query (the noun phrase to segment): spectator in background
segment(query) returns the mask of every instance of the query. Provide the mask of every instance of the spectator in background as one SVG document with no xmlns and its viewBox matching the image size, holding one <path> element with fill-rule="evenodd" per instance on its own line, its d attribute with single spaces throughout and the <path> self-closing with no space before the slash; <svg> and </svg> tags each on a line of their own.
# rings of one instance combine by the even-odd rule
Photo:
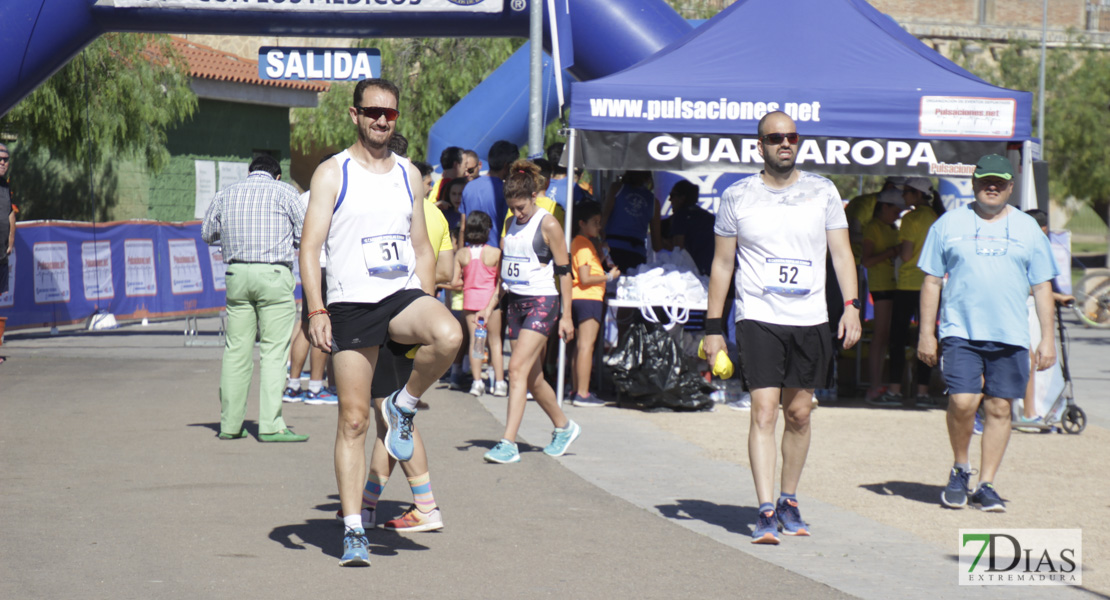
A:
<svg viewBox="0 0 1110 600">
<path fill-rule="evenodd" d="M 670 192 L 670 200 L 673 214 L 670 231 L 673 247 L 677 249 L 686 249 L 693 259 L 701 275 L 709 277 L 714 253 L 714 237 L 708 234 L 713 230 L 716 217 L 698 205 L 700 190 L 695 184 L 683 179 L 675 183 Z"/>
<path fill-rule="evenodd" d="M 442 170 L 442 176 L 434 185 L 429 196 L 435 202 L 439 202 L 442 198 L 445 184 L 462 175 L 463 167 L 463 149 L 456 146 L 450 146 L 441 151 L 440 162 Z"/>
<path fill-rule="evenodd" d="M 458 236 L 462 223 L 462 215 L 460 211 L 464 188 L 468 184 L 468 180 L 464 178 L 458 178 L 451 181 L 445 189 L 444 200 L 436 204 L 447 220 L 454 240 L 459 240 Z"/>
<path fill-rule="evenodd" d="M 490 216 L 481 211 L 473 211 L 468 216 L 466 249 L 457 253 L 453 287 L 463 289 L 463 313 L 469 334 L 472 340 L 478 323 L 478 312 L 485 308 L 499 287 L 500 248 L 488 244 L 488 229 L 493 226 Z M 508 396 L 508 386 L 504 379 L 504 366 L 501 333 L 501 310 L 493 309 L 484 323 L 487 329 L 487 348 L 494 374 L 494 383 L 491 392 L 494 396 Z M 485 393 L 486 387 L 482 380 L 482 361 L 471 356 L 471 371 L 474 379 L 469 392 L 478 398 Z"/>
<path fill-rule="evenodd" d="M 551 168 L 551 174 L 545 195 L 565 211 L 567 207 L 566 199 L 567 171 L 566 167 L 560 165 L 565 146 L 563 142 L 556 142 L 547 147 L 546 156 Z M 587 200 L 591 200 L 589 193 L 578 185 L 578 181 L 582 173 L 582 169 L 576 169 L 573 191 L 574 196 L 573 201 L 574 205 Z"/>
<path fill-rule="evenodd" d="M 394 153 L 404 158 L 408 158 L 407 153 L 409 144 L 407 138 L 398 132 L 395 132 L 390 139 L 389 144 L 389 149 Z"/>
<path fill-rule="evenodd" d="M 873 330 L 868 359 L 870 387 L 865 395 L 865 401 L 876 406 L 896 406 L 902 403 L 901 395 L 888 394 L 882 384 L 882 369 L 889 339 L 895 287 L 895 261 L 900 255 L 901 247 L 898 241 L 898 231 L 894 224 L 905 207 L 902 193 L 891 186 L 879 193 L 872 217 L 863 229 L 861 265 L 866 269 L 868 288 L 874 304 Z M 891 378 L 900 381 L 892 367 Z"/>
<path fill-rule="evenodd" d="M 571 245 L 571 264 L 574 283 L 572 290 L 572 317 L 576 332 L 576 345 L 573 359 L 575 392 L 572 398 L 572 405 L 582 407 L 592 407 L 605 405 L 603 401 L 589 391 L 592 370 L 594 349 L 601 325 L 606 284 L 620 276 L 620 271 L 615 267 L 606 272 L 602 265 L 600 248 L 600 207 L 596 202 L 588 201 L 576 204 L 574 213 L 576 234 Z"/>
<path fill-rule="evenodd" d="M 425 198 L 431 199 L 431 190 L 434 184 L 432 175 L 434 170 L 429 163 L 421 161 L 412 161 L 420 173 L 425 189 L 430 191 Z"/>
<path fill-rule="evenodd" d="M 1035 399 L 1035 381 L 1032 372 L 1037 366 L 1031 363 L 1031 375 L 1027 384 L 1022 404 L 1023 414 L 1018 418 L 1019 424 L 1041 424 L 1043 416 L 1038 414 Z M 1027 299 L 1027 308 L 1029 316 L 1029 328 L 1031 341 L 1030 348 L 1030 356 L 1033 357 L 1040 340 L 1040 330 L 1038 326 L 1038 317 L 1034 299 L 1031 294 Z M 1030 209 L 1025 213 L 1034 218 L 1047 237 L 1049 233 L 1049 218 L 1047 213 L 1039 209 Z M 1058 305 L 1068 305 L 1075 301 L 1075 296 L 1061 293 L 1056 284 L 1056 279 L 1051 279 L 1053 301 Z M 1027 433 L 1032 433 L 1051 430 L 1035 427 L 1020 427 L 1016 430 Z"/>
<path fill-rule="evenodd" d="M 3 252 L 0 252 L 0 294 L 7 293 L 9 285 L 9 257 L 14 249 L 14 242 L 17 210 L 14 204 L 10 186 L 9 170 L 11 158 L 9 149 L 6 145 L 0 144 L 0 243 L 4 244 Z"/>
<path fill-rule="evenodd" d="M 852 198 L 845 207 L 845 214 L 849 224 L 849 232 L 853 253 L 858 266 L 862 255 L 863 227 L 868 223 L 874 214 L 874 209 L 879 193 L 888 189 L 895 188 L 901 190 L 905 182 L 905 177 L 887 177 L 879 192 L 868 193 Z"/>
<path fill-rule="evenodd" d="M 464 159 L 462 177 L 468 181 L 472 181 L 481 175 L 482 162 L 474 150 L 468 149 L 464 151 Z"/>
<path fill-rule="evenodd" d="M 615 183 L 611 188 L 601 219 L 612 258 L 618 268 L 625 273 L 647 261 L 646 240 L 650 239 L 653 250 L 657 252 L 663 249 L 660 226 L 660 207 L 652 192 L 652 176 L 650 171 L 627 171 L 619 184 Z"/>
<path fill-rule="evenodd" d="M 294 433 L 282 419 L 282 393 L 286 359 L 289 355 L 291 336 L 296 316 L 292 267 L 295 247 L 301 238 L 305 209 L 293 187 L 280 181 L 281 168 L 275 158 L 261 154 L 250 163 L 248 179 L 219 191 L 209 207 L 202 226 L 202 239 L 208 244 L 220 243 L 227 268 L 226 277 L 227 328 L 220 382 L 221 418 L 219 438 L 225 440 L 247 437 L 243 424 L 253 369 L 253 355 L 256 332 L 260 339 L 259 440 L 266 442 L 304 442 L 309 436 Z"/>
<path fill-rule="evenodd" d="M 901 263 L 898 270 L 891 321 L 890 378 L 887 394 L 900 404 L 903 396 L 901 387 L 905 368 L 905 346 L 916 348 L 916 342 L 909 339 L 910 323 L 919 315 L 920 291 L 926 275 L 917 265 L 928 231 L 939 215 L 929 206 L 934 195 L 930 181 L 922 176 L 908 179 L 903 190 L 903 198 L 912 210 L 903 215 L 898 234 Z M 928 394 L 932 368 L 924 362 L 917 361 L 915 371 L 916 392 L 913 403 L 920 408 L 936 407 L 936 402 Z"/>
<path fill-rule="evenodd" d="M 490 231 L 489 244 L 499 247 L 502 227 L 507 212 L 507 208 L 503 192 L 503 180 L 508 173 L 510 164 L 519 158 L 519 149 L 517 145 L 505 140 L 499 140 L 492 145 L 488 154 L 489 173 L 470 182 L 464 189 L 459 211 L 462 215 L 462 223 L 458 247 L 464 246 L 466 220 L 465 217 L 468 212 L 479 210 L 489 215 L 493 220 L 493 226 Z"/>
</svg>

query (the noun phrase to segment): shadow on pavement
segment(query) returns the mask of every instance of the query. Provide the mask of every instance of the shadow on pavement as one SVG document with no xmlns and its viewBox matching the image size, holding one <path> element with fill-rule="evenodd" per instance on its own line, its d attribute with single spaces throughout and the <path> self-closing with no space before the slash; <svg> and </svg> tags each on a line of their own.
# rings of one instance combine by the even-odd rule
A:
<svg viewBox="0 0 1110 600">
<path fill-rule="evenodd" d="M 895 481 L 890 481 L 881 483 L 865 484 L 858 486 L 879 495 L 894 496 L 899 496 L 922 503 L 939 505 L 941 494 L 944 488 L 938 485 L 925 484 L 917 482 Z"/>
<path fill-rule="evenodd" d="M 697 520 L 724 528 L 731 533 L 750 535 L 751 531 L 749 525 L 757 520 L 759 510 L 755 507 L 747 507 L 732 505 L 722 505 L 702 500 L 686 499 L 681 499 L 672 504 L 656 505 L 656 509 L 665 517 L 672 520 Z"/>
<path fill-rule="evenodd" d="M 306 550 L 310 546 L 319 548 L 322 554 L 333 557 L 338 560 L 342 554 L 342 523 L 333 518 L 328 519 L 312 519 L 300 524 L 280 526 L 273 529 L 268 537 L 288 550 Z M 428 550 L 427 546 L 417 543 L 408 538 L 391 531 L 380 529 L 373 529 L 367 532 L 367 537 L 370 544 L 370 554 L 376 556 L 394 556 L 403 551 L 419 551 Z"/>
</svg>

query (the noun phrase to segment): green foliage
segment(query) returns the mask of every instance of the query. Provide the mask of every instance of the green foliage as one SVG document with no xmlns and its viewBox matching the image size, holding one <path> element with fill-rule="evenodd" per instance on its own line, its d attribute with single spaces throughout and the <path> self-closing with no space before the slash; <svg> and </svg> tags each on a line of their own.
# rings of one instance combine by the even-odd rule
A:
<svg viewBox="0 0 1110 600">
<path fill-rule="evenodd" d="M 496 69 L 523 44 L 523 40 L 496 38 L 399 38 L 395 39 L 368 39 L 359 43 L 359 47 L 375 47 L 381 49 L 383 77 L 396 83 L 401 88 L 400 111 L 402 116 L 397 122 L 397 131 L 409 139 L 409 156 L 415 159 L 424 159 L 427 151 L 427 134 L 434 123 L 456 103 Z M 306 153 L 325 148 L 335 150 L 354 144 L 357 135 L 347 113 L 354 85 L 334 83 L 330 90 L 322 95 L 318 108 L 294 109 L 291 143 L 296 150 Z M 433 165 L 439 157 L 433 157 Z"/>
<path fill-rule="evenodd" d="M 1066 47 L 1046 51 L 1045 118 L 1043 155 L 1049 163 L 1051 194 L 1059 203 L 1069 196 L 1074 196 L 1101 208 L 1100 213 L 1105 213 L 1105 206 L 1110 200 L 1110 161 L 1106 160 L 1107 133 L 1110 129 L 1110 89 L 1106 86 L 1110 78 L 1110 52 L 1086 47 L 1077 42 Z M 998 51 L 993 62 L 980 54 L 968 52 L 969 43 L 961 44 L 955 51 L 954 61 L 991 83 L 1013 89 L 1037 91 L 1040 59 L 1040 50 L 1037 44 L 1024 41 L 1011 43 Z M 1037 106 L 1035 97 L 1033 115 L 1036 132 Z"/>
<path fill-rule="evenodd" d="M 135 155 L 156 173 L 170 159 L 166 146 L 166 131 L 192 114 L 198 101 L 190 89 L 186 62 L 172 48 L 167 35 L 109 33 L 96 40 L 0 120 L 0 131 L 16 136 L 24 148 L 48 148 L 55 159 L 78 165 L 100 165 L 104 156 Z"/>
</svg>

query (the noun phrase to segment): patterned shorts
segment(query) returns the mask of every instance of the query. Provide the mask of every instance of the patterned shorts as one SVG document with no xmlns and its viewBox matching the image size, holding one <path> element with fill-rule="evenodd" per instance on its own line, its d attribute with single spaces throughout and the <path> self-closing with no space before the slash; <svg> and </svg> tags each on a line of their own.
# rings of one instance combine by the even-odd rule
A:
<svg viewBox="0 0 1110 600">
<path fill-rule="evenodd" d="M 523 296 L 509 293 L 505 300 L 506 338 L 512 340 L 517 338 L 522 328 L 537 332 L 546 337 L 555 331 L 560 315 L 560 300 L 558 295 L 542 296 Z"/>
</svg>

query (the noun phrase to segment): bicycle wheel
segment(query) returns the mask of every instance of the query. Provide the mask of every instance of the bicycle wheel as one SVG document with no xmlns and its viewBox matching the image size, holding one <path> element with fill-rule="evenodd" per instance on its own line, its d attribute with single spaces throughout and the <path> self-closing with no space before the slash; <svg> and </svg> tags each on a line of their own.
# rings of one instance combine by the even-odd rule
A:
<svg viewBox="0 0 1110 600">
<path fill-rule="evenodd" d="M 1110 328 L 1110 270 L 1099 269 L 1088 272 L 1078 283 L 1075 290 L 1076 301 L 1074 307 L 1075 312 L 1079 319 L 1088 327 L 1101 328 Z"/>
</svg>

